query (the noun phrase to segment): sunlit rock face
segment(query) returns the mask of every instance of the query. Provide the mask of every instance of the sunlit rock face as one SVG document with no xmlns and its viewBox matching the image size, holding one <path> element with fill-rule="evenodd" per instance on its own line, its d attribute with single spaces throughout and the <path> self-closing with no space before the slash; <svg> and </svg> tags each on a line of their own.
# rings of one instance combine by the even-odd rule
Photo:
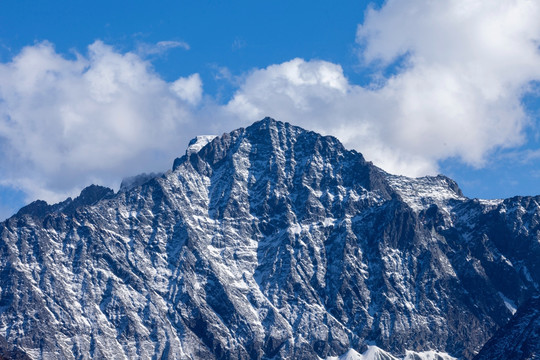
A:
<svg viewBox="0 0 540 360">
<path fill-rule="evenodd" d="M 454 181 L 443 176 L 414 179 L 390 175 L 365 160 L 361 154 L 345 149 L 338 140 L 268 118 L 219 137 L 207 136 L 195 139 L 184 156 L 175 160 L 172 171 L 129 179 L 118 193 L 95 185 L 84 190 L 80 197 L 54 205 L 34 203 L 0 225 L 0 334 L 8 343 L 34 359 L 258 359 L 283 358 L 308 359 L 371 354 L 374 345 L 383 355 L 401 358 L 420 353 L 471 359 L 494 333 L 508 322 L 519 306 L 540 290 L 540 197 L 518 197 L 498 202 L 465 198 Z"/>
</svg>

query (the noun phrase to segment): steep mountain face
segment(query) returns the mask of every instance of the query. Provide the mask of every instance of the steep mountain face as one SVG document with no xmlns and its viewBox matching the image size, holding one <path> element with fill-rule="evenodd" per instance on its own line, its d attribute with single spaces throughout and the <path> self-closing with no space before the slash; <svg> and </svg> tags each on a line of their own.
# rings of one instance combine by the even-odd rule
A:
<svg viewBox="0 0 540 360">
<path fill-rule="evenodd" d="M 517 312 L 507 325 L 498 330 L 496 333 L 473 360 L 492 360 L 490 359 L 512 360 L 540 359 L 540 297 L 533 297 L 519 308 Z"/>
<path fill-rule="evenodd" d="M 41 202 L 0 224 L 0 335 L 35 359 L 112 358 L 200 359 L 327 358 L 354 352 L 365 353 L 373 343 L 393 356 L 404 357 L 408 352 L 437 351 L 470 360 L 499 327 L 505 325 L 519 306 L 540 290 L 540 197 L 518 197 L 502 201 L 467 200 L 453 181 L 443 176 L 414 179 L 390 175 L 365 160 L 360 153 L 346 150 L 337 140 L 267 118 L 248 127 L 217 137 L 202 137 L 193 141 L 185 156 L 175 159 L 172 172 L 129 180 L 118 193 L 96 187 L 82 191 L 86 196 L 51 206 Z"/>
</svg>

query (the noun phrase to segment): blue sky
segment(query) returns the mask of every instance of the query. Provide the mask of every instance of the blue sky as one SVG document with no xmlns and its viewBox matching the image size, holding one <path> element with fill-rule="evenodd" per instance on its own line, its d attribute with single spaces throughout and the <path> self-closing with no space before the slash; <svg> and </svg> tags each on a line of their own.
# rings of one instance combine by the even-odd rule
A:
<svg viewBox="0 0 540 360">
<path fill-rule="evenodd" d="M 539 119 L 540 41 L 540 5 L 532 1 L 448 1 L 411 0 L 407 2 L 329 1 L 163 1 L 158 4 L 140 1 L 104 1 L 6 2 L 0 4 L 0 117 L 0 219 L 10 215 L 23 205 L 40 197 L 52 203 L 73 195 L 92 182 L 117 188 L 123 176 L 168 169 L 175 157 L 181 155 L 189 139 L 197 134 L 220 133 L 248 124 L 267 115 L 327 134 L 334 135 L 389 172 L 415 176 L 442 173 L 455 179 L 468 197 L 493 198 L 540 194 L 540 158 Z"/>
</svg>

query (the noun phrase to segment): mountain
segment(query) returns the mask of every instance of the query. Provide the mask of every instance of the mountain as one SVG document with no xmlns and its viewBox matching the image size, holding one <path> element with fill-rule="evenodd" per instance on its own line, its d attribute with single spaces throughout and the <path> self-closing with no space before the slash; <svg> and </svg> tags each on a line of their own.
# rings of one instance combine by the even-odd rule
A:
<svg viewBox="0 0 540 360">
<path fill-rule="evenodd" d="M 517 309 L 540 290 L 540 197 L 520 197 L 494 201 L 467 199 L 453 180 L 443 176 L 412 179 L 388 174 L 364 159 L 359 152 L 345 149 L 338 140 L 268 118 L 219 137 L 205 136 L 193 140 L 185 155 L 175 160 L 171 171 L 129 179 L 118 193 L 95 185 L 84 190 L 79 197 L 59 204 L 33 203 L 0 225 L 0 336 L 33 359 L 272 359 L 285 358 L 304 359 L 367 356 L 376 344 L 378 358 L 417 356 L 425 359 L 449 356 L 471 360 L 494 333 L 508 322 Z"/>
</svg>

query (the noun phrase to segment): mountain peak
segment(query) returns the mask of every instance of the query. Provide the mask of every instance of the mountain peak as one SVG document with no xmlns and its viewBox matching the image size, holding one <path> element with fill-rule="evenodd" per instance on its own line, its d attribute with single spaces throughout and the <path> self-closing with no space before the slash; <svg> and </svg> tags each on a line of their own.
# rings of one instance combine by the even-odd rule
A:
<svg viewBox="0 0 540 360">
<path fill-rule="evenodd" d="M 255 122 L 251 125 L 249 126 L 256 127 L 266 127 L 275 125 L 279 123 L 281 124 L 285 124 L 284 122 L 280 121 L 277 120 L 271 117 L 270 117 L 267 116 L 262 119 Z"/>
<path fill-rule="evenodd" d="M 496 205 L 466 199 L 452 180 L 442 176 L 413 179 L 387 174 L 330 136 L 325 136 L 267 117 L 250 126 L 213 138 L 195 138 L 185 156 L 175 160 L 174 168 L 156 178 L 146 174 L 126 182 L 119 193 L 96 185 L 84 189 L 79 197 L 52 206 L 40 201 L 0 225 L 0 326 L 0 338 L 38 358 L 158 358 L 253 359 L 270 358 L 320 359 L 330 358 L 450 358 L 443 353 L 470 360 L 495 331 L 512 317 L 512 303 L 517 307 L 538 290 L 540 281 L 538 234 L 540 230 L 540 206 L 537 198 L 518 198 Z M 24 215 L 48 213 L 45 221 L 33 221 Z"/>
<path fill-rule="evenodd" d="M 61 212 L 65 214 L 71 214 L 81 207 L 92 205 L 105 198 L 113 196 L 114 192 L 112 189 L 98 185 L 91 184 L 93 185 L 88 186 L 81 191 L 80 195 L 73 199 L 69 197 L 64 201 L 51 205 L 42 200 L 37 200 L 22 208 L 19 211 L 15 216 L 29 215 L 38 218 L 42 218 L 54 212 Z"/>
</svg>

